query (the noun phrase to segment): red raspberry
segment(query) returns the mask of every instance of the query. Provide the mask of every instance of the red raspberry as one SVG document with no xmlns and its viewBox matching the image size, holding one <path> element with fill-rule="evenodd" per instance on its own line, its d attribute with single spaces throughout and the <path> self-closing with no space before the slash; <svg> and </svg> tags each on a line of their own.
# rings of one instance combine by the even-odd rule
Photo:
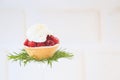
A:
<svg viewBox="0 0 120 80">
<path fill-rule="evenodd" d="M 45 42 L 46 46 L 51 46 L 55 45 L 54 41 L 50 40 L 48 40 Z"/>
<path fill-rule="evenodd" d="M 49 39 L 54 41 L 55 44 L 58 44 L 59 43 L 59 39 L 58 38 L 53 36 L 54 35 L 50 35 L 49 38 Z"/>
<path fill-rule="evenodd" d="M 29 46 L 28 45 L 29 40 L 27 38 L 24 43 L 25 46 Z"/>
<path fill-rule="evenodd" d="M 47 35 L 47 36 L 46 40 L 50 40 L 50 35 Z"/>
<path fill-rule="evenodd" d="M 36 47 L 36 42 L 32 41 L 29 41 L 28 44 L 29 47 Z"/>
<path fill-rule="evenodd" d="M 44 46 L 45 46 L 45 43 L 43 42 L 38 42 L 37 45 L 37 47 Z"/>
</svg>

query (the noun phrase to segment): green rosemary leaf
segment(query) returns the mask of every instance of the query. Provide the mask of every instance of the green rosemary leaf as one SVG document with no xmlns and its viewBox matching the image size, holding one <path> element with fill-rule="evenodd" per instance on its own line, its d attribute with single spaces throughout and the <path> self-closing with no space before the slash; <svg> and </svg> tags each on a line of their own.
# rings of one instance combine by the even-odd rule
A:
<svg viewBox="0 0 120 80">
<path fill-rule="evenodd" d="M 25 65 L 31 62 L 39 62 L 46 63 L 52 67 L 52 63 L 54 62 L 58 62 L 58 59 L 63 58 L 71 59 L 73 56 L 73 54 L 64 50 L 61 49 L 57 50 L 53 56 L 47 59 L 38 60 L 34 58 L 29 56 L 25 50 L 26 49 L 22 49 L 21 51 L 17 53 L 18 52 L 13 52 L 11 55 L 11 53 L 8 55 L 8 59 L 14 61 L 19 61 L 20 65 L 23 64 Z"/>
</svg>

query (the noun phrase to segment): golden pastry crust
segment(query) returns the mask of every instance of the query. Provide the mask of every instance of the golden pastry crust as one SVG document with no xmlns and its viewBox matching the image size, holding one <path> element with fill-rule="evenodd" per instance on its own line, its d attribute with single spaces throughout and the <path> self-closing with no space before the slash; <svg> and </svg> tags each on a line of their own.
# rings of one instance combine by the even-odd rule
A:
<svg viewBox="0 0 120 80">
<path fill-rule="evenodd" d="M 37 47 L 29 47 L 25 46 L 25 50 L 27 51 L 28 55 L 36 59 L 42 60 L 40 59 L 46 59 L 52 57 L 57 49 L 58 49 L 59 45 L 60 44 L 55 44 L 57 45 L 51 46 Z"/>
</svg>

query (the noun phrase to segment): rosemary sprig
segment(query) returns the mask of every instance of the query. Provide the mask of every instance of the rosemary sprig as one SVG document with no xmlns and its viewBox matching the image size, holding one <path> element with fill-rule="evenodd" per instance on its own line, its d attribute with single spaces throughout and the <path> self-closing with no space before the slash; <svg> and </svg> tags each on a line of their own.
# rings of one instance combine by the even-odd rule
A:
<svg viewBox="0 0 120 80">
<path fill-rule="evenodd" d="M 57 62 L 58 60 L 58 59 L 62 58 L 66 58 L 71 59 L 73 56 L 73 54 L 64 50 L 60 49 L 55 52 L 55 53 L 51 58 L 39 60 L 29 56 L 25 50 L 26 49 L 22 49 L 19 53 L 13 52 L 13 53 L 8 55 L 8 59 L 14 61 L 19 61 L 21 66 L 22 63 L 25 65 L 30 62 L 41 62 L 46 63 L 51 66 L 52 66 L 53 61 L 54 62 Z"/>
</svg>

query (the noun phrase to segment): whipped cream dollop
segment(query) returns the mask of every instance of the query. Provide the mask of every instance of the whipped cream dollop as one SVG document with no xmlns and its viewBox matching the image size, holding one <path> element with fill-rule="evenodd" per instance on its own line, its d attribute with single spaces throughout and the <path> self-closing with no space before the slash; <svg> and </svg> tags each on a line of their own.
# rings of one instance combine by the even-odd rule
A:
<svg viewBox="0 0 120 80">
<path fill-rule="evenodd" d="M 38 42 L 42 42 L 46 41 L 46 39 L 47 35 L 51 35 L 52 34 L 44 24 L 37 24 L 32 26 L 27 30 L 26 34 L 26 38 L 27 36 L 28 40 Z"/>
</svg>

